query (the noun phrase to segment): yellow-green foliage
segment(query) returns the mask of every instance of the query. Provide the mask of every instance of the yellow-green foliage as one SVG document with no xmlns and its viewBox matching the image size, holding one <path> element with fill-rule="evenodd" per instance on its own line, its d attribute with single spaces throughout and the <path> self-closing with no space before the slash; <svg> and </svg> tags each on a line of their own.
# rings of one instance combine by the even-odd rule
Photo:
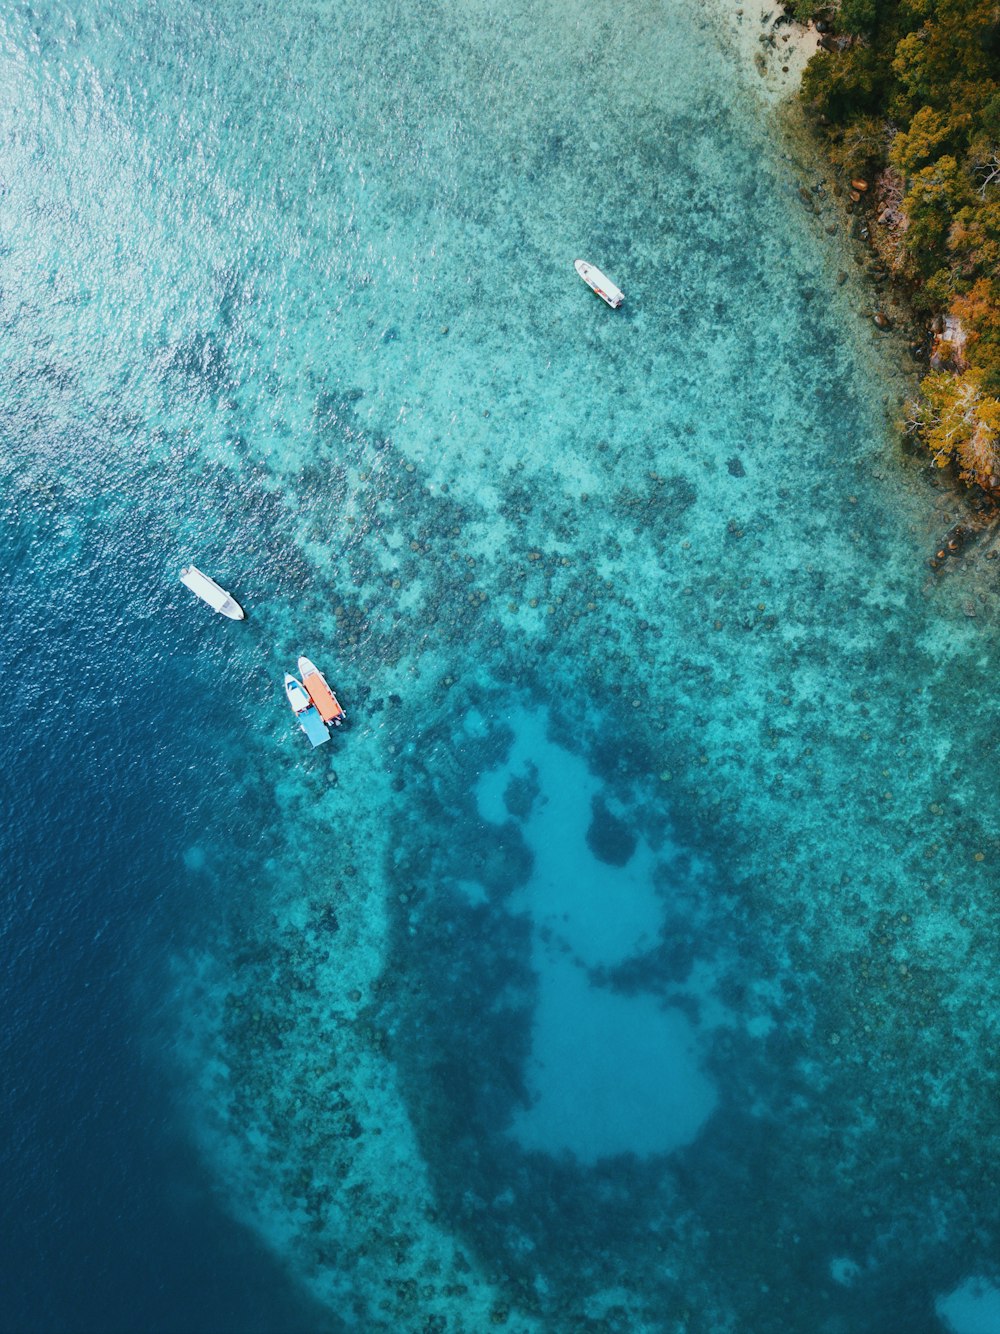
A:
<svg viewBox="0 0 1000 1334">
<path fill-rule="evenodd" d="M 911 420 L 939 467 L 957 464 L 964 478 L 990 488 L 1000 486 L 1000 401 L 984 391 L 981 372 L 973 367 L 960 374 L 941 371 L 933 372 L 922 381 L 920 404 L 911 405 Z"/>
<path fill-rule="evenodd" d="M 928 106 L 922 106 L 914 116 L 907 132 L 898 132 L 892 143 L 889 156 L 893 165 L 906 176 L 911 175 L 937 157 L 949 140 L 950 126 L 948 119 L 943 113 Z"/>
<path fill-rule="evenodd" d="M 996 278 L 980 277 L 968 291 L 955 296 L 951 304 L 951 312 L 967 333 L 966 357 L 981 373 L 985 387 L 992 392 L 1000 393 L 1000 284 Z"/>
<path fill-rule="evenodd" d="M 954 157 L 945 154 L 932 164 L 917 171 L 909 180 L 903 206 L 908 219 L 904 240 L 907 249 L 914 257 L 920 270 L 928 274 L 938 269 L 940 256 L 944 253 L 954 218 L 971 193 L 967 178 Z"/>
<path fill-rule="evenodd" d="M 971 203 L 959 210 L 954 219 L 949 239 L 949 247 L 957 264 L 969 279 L 1000 274 L 1000 190 L 997 196 L 984 203 Z"/>
<path fill-rule="evenodd" d="M 913 420 L 939 463 L 956 462 L 965 476 L 991 486 L 989 478 L 1000 478 L 997 438 L 1000 401 L 1000 4 L 995 0 L 870 0 L 852 4 L 842 1 L 843 30 L 856 35 L 844 51 L 820 52 L 808 65 L 802 84 L 802 98 L 830 134 L 832 155 L 844 165 L 879 146 L 872 122 L 883 126 L 882 161 L 890 161 L 904 179 L 901 267 L 914 284 L 914 302 L 924 310 L 946 311 L 959 321 L 966 336 L 962 373 L 935 372 L 923 382 L 924 408 Z"/>
<path fill-rule="evenodd" d="M 859 116 L 845 129 L 842 140 L 830 151 L 837 163 L 849 177 L 867 177 L 880 167 L 885 158 L 887 144 L 892 137 L 886 133 L 885 121 L 873 116 Z"/>
</svg>

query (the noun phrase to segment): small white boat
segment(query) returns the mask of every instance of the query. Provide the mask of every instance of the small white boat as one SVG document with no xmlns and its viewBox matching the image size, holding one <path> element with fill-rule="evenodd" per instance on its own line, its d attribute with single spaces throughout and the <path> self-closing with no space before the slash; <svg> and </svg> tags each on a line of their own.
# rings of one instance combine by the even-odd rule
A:
<svg viewBox="0 0 1000 1334">
<path fill-rule="evenodd" d="M 612 308 L 620 307 L 624 299 L 624 294 L 613 282 L 596 267 L 578 258 L 574 263 L 577 272 L 585 283 Z"/>
<path fill-rule="evenodd" d="M 239 620 L 245 618 L 245 612 L 236 600 L 215 581 L 192 564 L 182 568 L 180 575 L 181 582 L 216 611 L 230 619 Z"/>
<path fill-rule="evenodd" d="M 284 679 L 285 692 L 290 706 L 301 728 L 305 733 L 314 748 L 330 740 L 330 732 L 302 683 L 289 673 L 286 673 Z"/>
</svg>

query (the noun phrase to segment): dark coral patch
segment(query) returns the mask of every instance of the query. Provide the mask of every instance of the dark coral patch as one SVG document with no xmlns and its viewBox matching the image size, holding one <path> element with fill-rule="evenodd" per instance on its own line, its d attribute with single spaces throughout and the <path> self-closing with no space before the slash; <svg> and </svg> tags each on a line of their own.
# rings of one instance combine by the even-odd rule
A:
<svg viewBox="0 0 1000 1334">
<path fill-rule="evenodd" d="M 604 863 L 615 866 L 624 866 L 631 858 L 637 846 L 637 836 L 623 821 L 614 815 L 600 796 L 592 799 L 592 818 L 587 833 L 587 843 L 594 856 Z"/>
<path fill-rule="evenodd" d="M 503 799 L 506 808 L 510 815 L 520 820 L 526 820 L 530 817 L 535 801 L 540 793 L 537 767 L 531 764 L 525 774 L 512 777 L 505 790 Z"/>
</svg>

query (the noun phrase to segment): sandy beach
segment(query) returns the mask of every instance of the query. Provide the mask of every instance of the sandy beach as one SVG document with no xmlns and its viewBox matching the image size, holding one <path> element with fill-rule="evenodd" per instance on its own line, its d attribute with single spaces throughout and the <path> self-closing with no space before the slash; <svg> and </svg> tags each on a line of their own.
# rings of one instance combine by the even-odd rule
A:
<svg viewBox="0 0 1000 1334">
<path fill-rule="evenodd" d="M 813 25 L 786 21 L 782 6 L 757 3 L 738 4 L 730 0 L 708 0 L 706 8 L 735 47 L 742 65 L 748 72 L 748 80 L 765 101 L 772 103 L 784 101 L 797 90 L 806 64 L 818 48 L 820 36 Z"/>
</svg>

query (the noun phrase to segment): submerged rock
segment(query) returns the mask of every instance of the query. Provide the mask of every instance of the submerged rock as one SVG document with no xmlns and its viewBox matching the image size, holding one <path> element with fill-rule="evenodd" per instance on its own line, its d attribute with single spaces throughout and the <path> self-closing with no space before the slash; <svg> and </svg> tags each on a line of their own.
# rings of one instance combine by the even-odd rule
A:
<svg viewBox="0 0 1000 1334">
<path fill-rule="evenodd" d="M 540 788 L 537 768 L 532 763 L 525 774 L 512 777 L 504 792 L 503 799 L 505 807 L 512 817 L 525 821 L 530 817 L 535 801 L 540 793 Z"/>
<path fill-rule="evenodd" d="M 624 821 L 615 816 L 600 796 L 592 799 L 592 818 L 586 837 L 588 846 L 595 857 L 609 865 L 625 866 L 634 853 L 638 842 L 637 836 Z"/>
</svg>

